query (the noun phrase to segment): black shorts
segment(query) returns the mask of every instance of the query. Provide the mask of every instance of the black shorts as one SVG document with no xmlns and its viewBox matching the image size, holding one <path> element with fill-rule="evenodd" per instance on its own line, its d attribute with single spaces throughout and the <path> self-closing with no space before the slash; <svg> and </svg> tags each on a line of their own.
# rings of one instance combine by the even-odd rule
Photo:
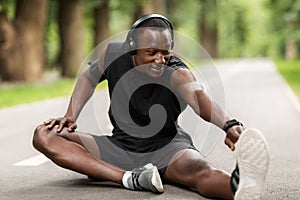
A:
<svg viewBox="0 0 300 200">
<path fill-rule="evenodd" d="M 114 142 L 115 138 L 111 136 L 99 136 L 93 135 L 94 138 L 98 146 L 100 152 L 101 160 L 102 160 L 120 168 L 129 171 L 137 167 L 143 166 L 149 163 L 151 163 L 157 167 L 161 176 L 163 175 L 173 156 L 179 151 L 186 149 L 193 149 L 197 151 L 192 142 L 191 138 L 188 134 L 183 132 L 179 132 L 170 142 L 163 147 L 154 151 L 148 152 L 147 153 L 133 152 L 125 149 L 119 146 Z"/>
</svg>

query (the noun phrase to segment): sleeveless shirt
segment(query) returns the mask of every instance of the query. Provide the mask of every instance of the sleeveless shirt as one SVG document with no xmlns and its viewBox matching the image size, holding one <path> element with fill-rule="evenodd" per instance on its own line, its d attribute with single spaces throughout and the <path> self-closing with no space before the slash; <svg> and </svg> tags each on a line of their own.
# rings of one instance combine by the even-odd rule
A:
<svg viewBox="0 0 300 200">
<path fill-rule="evenodd" d="M 187 105 L 180 96 L 176 95 L 170 88 L 170 78 L 172 73 L 179 68 L 188 68 L 177 56 L 171 56 L 163 73 L 160 78 L 153 78 L 137 70 L 134 66 L 131 55 L 127 53 L 123 43 L 110 43 L 107 48 L 104 63 L 104 72 L 98 81 L 100 82 L 106 79 L 108 81 L 108 85 L 110 100 L 109 118 L 113 126 L 111 141 L 120 147 L 127 150 L 137 152 L 145 152 L 154 151 L 163 147 L 169 143 L 177 134 L 186 134 L 177 123 L 177 119 L 180 113 L 185 109 Z M 91 64 L 91 71 L 95 71 L 96 63 Z"/>
</svg>

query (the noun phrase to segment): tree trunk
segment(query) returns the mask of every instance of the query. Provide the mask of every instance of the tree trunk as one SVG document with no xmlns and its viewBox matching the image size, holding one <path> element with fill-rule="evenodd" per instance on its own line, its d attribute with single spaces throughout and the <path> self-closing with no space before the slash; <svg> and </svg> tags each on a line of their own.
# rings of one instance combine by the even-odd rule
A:
<svg viewBox="0 0 300 200">
<path fill-rule="evenodd" d="M 200 38 L 201 44 L 211 57 L 214 58 L 218 57 L 218 39 L 217 18 L 217 4 L 216 0 L 202 0 L 200 18 Z"/>
<path fill-rule="evenodd" d="M 285 40 L 285 58 L 288 60 L 292 60 L 296 59 L 297 55 L 297 45 L 295 39 L 294 39 L 288 34 Z M 291 21 L 290 21 L 288 22 L 287 23 L 287 30 L 290 30 L 290 32 L 294 31 L 295 27 L 295 23 Z"/>
<path fill-rule="evenodd" d="M 158 13 L 156 14 L 166 15 L 167 4 L 166 0 L 148 0 L 143 6 L 143 13 L 145 14 Z"/>
<path fill-rule="evenodd" d="M 166 15 L 167 11 L 167 4 L 166 0 L 149 0 L 145 2 L 145 3 L 137 5 L 134 12 L 133 16 L 134 18 L 133 22 L 139 17 L 145 14 L 150 14 L 154 13 L 164 15 Z"/>
<path fill-rule="evenodd" d="M 0 71 L 1 79 L 5 81 L 8 81 L 16 79 L 20 76 L 19 74 L 20 72 L 16 70 L 16 60 L 15 37 L 15 29 L 13 25 L 8 20 L 6 16 L 6 14 L 2 13 L 0 15 Z"/>
<path fill-rule="evenodd" d="M 296 59 L 297 55 L 297 46 L 295 41 L 291 38 L 287 38 L 285 42 L 285 59 L 290 60 L 292 60 Z"/>
<path fill-rule="evenodd" d="M 94 17 L 95 23 L 94 27 L 95 33 L 94 40 L 95 46 L 109 37 L 109 2 L 108 0 L 104 0 L 101 4 L 94 9 Z"/>
<path fill-rule="evenodd" d="M 83 4 L 81 0 L 59 0 L 59 26 L 61 43 L 60 56 L 61 66 L 62 68 L 61 73 L 63 77 L 75 77 L 78 69 L 84 58 L 85 49 L 84 42 L 84 8 Z"/>
<path fill-rule="evenodd" d="M 48 3 L 47 0 L 18 0 L 15 13 L 16 13 L 13 23 L 8 21 L 4 13 L 1 14 L 0 19 L 0 36 L 1 40 L 0 47 L 0 63 L 1 69 L 0 71 L 2 80 L 8 81 L 21 80 L 29 80 L 31 81 L 40 79 L 41 77 L 45 60 L 44 57 L 44 39 L 46 12 Z"/>
</svg>

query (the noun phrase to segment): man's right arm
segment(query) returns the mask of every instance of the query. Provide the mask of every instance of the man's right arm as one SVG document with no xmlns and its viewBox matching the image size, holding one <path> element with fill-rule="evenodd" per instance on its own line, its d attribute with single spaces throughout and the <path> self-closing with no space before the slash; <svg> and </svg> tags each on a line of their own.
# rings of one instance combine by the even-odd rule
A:
<svg viewBox="0 0 300 200">
<path fill-rule="evenodd" d="M 61 132 L 61 130 L 65 127 L 67 127 L 69 132 L 73 132 L 77 127 L 76 123 L 75 123 L 83 107 L 93 94 L 100 78 L 102 73 L 104 72 L 103 62 L 105 53 L 105 50 L 103 50 L 100 55 L 99 62 L 97 62 L 99 73 L 96 77 L 89 68 L 82 74 L 81 74 L 76 84 L 71 97 L 69 103 L 67 110 L 64 116 L 59 118 L 54 119 L 50 119 L 44 122 L 45 126 L 46 124 L 49 129 L 51 129 L 56 125 L 58 125 L 57 130 L 57 132 Z"/>
</svg>

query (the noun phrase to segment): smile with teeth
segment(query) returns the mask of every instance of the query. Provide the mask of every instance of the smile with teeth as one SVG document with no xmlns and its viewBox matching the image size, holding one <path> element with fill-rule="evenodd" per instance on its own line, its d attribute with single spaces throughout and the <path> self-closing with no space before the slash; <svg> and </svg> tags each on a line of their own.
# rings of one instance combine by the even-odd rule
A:
<svg viewBox="0 0 300 200">
<path fill-rule="evenodd" d="M 163 71 L 164 67 L 162 66 L 152 66 L 154 65 L 150 66 L 150 69 L 156 72 L 160 72 Z"/>
</svg>

